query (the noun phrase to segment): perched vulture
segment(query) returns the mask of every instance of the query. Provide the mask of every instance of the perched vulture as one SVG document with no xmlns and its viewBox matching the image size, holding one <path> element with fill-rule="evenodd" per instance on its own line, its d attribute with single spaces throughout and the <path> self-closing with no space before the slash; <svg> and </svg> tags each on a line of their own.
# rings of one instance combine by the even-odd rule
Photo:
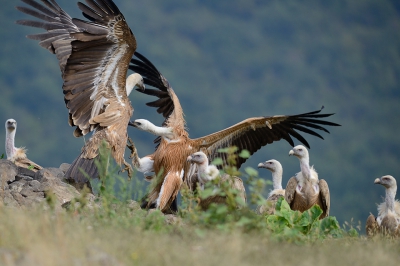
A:
<svg viewBox="0 0 400 266">
<path fill-rule="evenodd" d="M 187 157 L 187 161 L 193 164 L 197 164 L 197 178 L 198 182 L 200 185 L 201 189 L 204 189 L 204 185 L 209 181 L 216 179 L 220 174 L 218 168 L 214 165 L 209 165 L 207 155 L 200 151 L 193 154 Z"/>
<path fill-rule="evenodd" d="M 245 204 L 246 200 L 246 195 L 245 188 L 243 182 L 240 178 L 235 176 L 231 177 L 230 175 L 226 174 L 221 175 L 217 167 L 213 165 L 209 165 L 207 155 L 200 151 L 188 156 L 187 160 L 192 164 L 197 164 L 197 179 L 193 177 L 191 181 L 197 183 L 196 180 L 200 184 L 200 188 L 203 190 L 206 183 L 219 177 L 220 178 L 219 185 L 221 186 L 222 183 L 227 183 L 230 185 L 228 187 L 236 190 L 237 194 L 233 195 L 240 198 Z M 217 195 L 213 195 L 203 199 L 199 199 L 199 206 L 204 210 L 208 208 L 211 203 L 222 204 L 226 202 L 226 196 Z"/>
<path fill-rule="evenodd" d="M 266 202 L 265 205 L 259 206 L 257 210 L 257 213 L 262 214 L 266 214 L 270 215 L 275 213 L 275 209 L 276 203 L 280 197 L 285 197 L 285 191 L 282 187 L 282 179 L 283 169 L 281 164 L 279 161 L 272 159 L 258 164 L 258 168 L 264 168 L 269 170 L 272 172 L 273 188 L 273 189 L 269 194 Z"/>
<path fill-rule="evenodd" d="M 163 210 L 172 202 L 183 181 L 188 182 L 189 177 L 193 176 L 195 168 L 190 166 L 186 159 L 189 155 L 199 151 L 204 152 L 211 162 L 219 156 L 226 165 L 228 154 L 218 151 L 222 148 L 236 146 L 239 152 L 245 149 L 252 154 L 262 147 L 275 141 L 285 139 L 290 145 L 294 146 L 293 137 L 309 146 L 306 140 L 296 131 L 301 131 L 322 138 L 314 129 L 321 130 L 329 133 L 323 126 L 338 126 L 338 124 L 326 121 L 322 119 L 333 114 L 320 114 L 321 110 L 295 115 L 281 115 L 249 118 L 230 127 L 200 138 L 190 139 L 185 127 L 186 123 L 184 119 L 183 111 L 177 96 L 172 88 L 164 77 L 149 60 L 139 53 L 135 52 L 137 59 L 132 59 L 129 68 L 144 77 L 144 83 L 157 89 L 147 89 L 141 92 L 158 98 L 158 100 L 146 104 L 157 108 L 157 112 L 162 114 L 165 120 L 160 128 L 146 120 L 146 125 L 130 122 L 131 125 L 159 136 L 155 141 L 157 145 L 156 150 L 152 155 L 156 175 L 161 176 L 149 195 L 149 202 L 156 202 L 162 192 L 164 198 L 157 207 Z M 238 169 L 247 159 L 238 156 L 235 161 Z"/>
<path fill-rule="evenodd" d="M 42 167 L 28 159 L 26 153 L 27 150 L 24 147 L 20 148 L 16 148 L 14 145 L 15 141 L 15 137 L 17 126 L 17 122 L 13 119 L 8 119 L 5 124 L 6 134 L 6 139 L 5 143 L 7 159 L 11 161 L 17 165 L 17 166 L 30 169 L 35 172 L 41 169 L 42 169 Z"/>
<path fill-rule="evenodd" d="M 385 235 L 394 236 L 400 237 L 400 202 L 394 199 L 397 191 L 397 184 L 395 178 L 389 175 L 386 175 L 375 179 L 374 183 L 379 184 L 385 187 L 386 193 L 384 202 L 378 205 L 378 216 L 376 217 L 372 214 L 367 218 L 366 225 L 366 232 L 367 236 L 372 236 L 377 233 L 381 233 Z"/>
<path fill-rule="evenodd" d="M 39 40 L 39 44 L 57 56 L 63 80 L 63 88 L 64 98 L 69 114 L 69 126 L 75 126 L 74 137 L 81 137 L 90 132 L 94 132 L 90 139 L 86 142 L 80 154 L 72 164 L 66 174 L 66 178 L 79 188 L 89 183 L 82 170 L 93 178 L 98 177 L 98 170 L 94 162 L 99 154 L 99 146 L 103 141 L 111 151 L 112 156 L 119 165 L 124 164 L 130 174 L 131 166 L 123 159 L 127 141 L 127 126 L 133 111 L 128 95 L 135 86 L 143 90 L 144 86 L 142 77 L 136 73 L 126 77 L 129 63 L 136 49 L 136 40 L 118 7 L 110 0 L 86 0 L 86 5 L 78 1 L 78 7 L 88 21 L 70 17 L 54 0 L 42 0 L 42 5 L 33 0 L 21 0 L 32 7 L 17 7 L 18 10 L 39 19 L 39 21 L 25 20 L 18 20 L 18 24 L 46 29 L 45 33 L 26 36 L 31 39 Z"/>
<path fill-rule="evenodd" d="M 295 155 L 300 161 L 301 172 L 298 173 L 288 181 L 285 191 L 285 199 L 289 204 L 292 210 L 296 210 L 303 212 L 309 209 L 316 204 L 320 206 L 323 211 L 319 219 L 322 219 L 329 216 L 330 204 L 330 196 L 328 184 L 324 179 L 318 179 L 318 175 L 314 168 L 309 166 L 309 154 L 307 149 L 303 145 L 298 145 L 291 150 L 290 149 L 289 155 Z"/>
</svg>

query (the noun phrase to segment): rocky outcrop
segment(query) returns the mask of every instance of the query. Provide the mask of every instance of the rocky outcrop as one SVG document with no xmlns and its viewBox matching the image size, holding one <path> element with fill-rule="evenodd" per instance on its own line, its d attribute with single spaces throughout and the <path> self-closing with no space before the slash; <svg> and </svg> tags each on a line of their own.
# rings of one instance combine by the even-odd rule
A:
<svg viewBox="0 0 400 266">
<path fill-rule="evenodd" d="M 41 204 L 45 207 L 49 206 L 48 204 L 44 204 L 46 200 L 51 198 L 54 209 L 61 209 L 63 204 L 75 198 L 80 196 L 80 193 L 72 186 L 64 182 L 64 177 L 65 169 L 68 169 L 68 165 L 63 164 L 58 168 L 45 168 L 38 171 L 36 173 L 28 169 L 19 167 L 10 161 L 8 160 L 0 160 L 0 204 L 7 206 L 18 208 L 28 208 L 40 205 Z"/>
</svg>

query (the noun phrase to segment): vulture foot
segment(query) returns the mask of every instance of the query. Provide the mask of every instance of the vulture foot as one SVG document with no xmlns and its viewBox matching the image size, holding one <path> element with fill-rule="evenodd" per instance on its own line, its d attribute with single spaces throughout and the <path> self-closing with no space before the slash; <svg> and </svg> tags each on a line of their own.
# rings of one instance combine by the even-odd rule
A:
<svg viewBox="0 0 400 266">
<path fill-rule="evenodd" d="M 133 175 L 133 169 L 131 165 L 124 160 L 123 164 L 124 164 L 125 167 L 121 170 L 122 173 L 126 171 L 128 172 L 128 180 L 131 180 Z"/>
</svg>

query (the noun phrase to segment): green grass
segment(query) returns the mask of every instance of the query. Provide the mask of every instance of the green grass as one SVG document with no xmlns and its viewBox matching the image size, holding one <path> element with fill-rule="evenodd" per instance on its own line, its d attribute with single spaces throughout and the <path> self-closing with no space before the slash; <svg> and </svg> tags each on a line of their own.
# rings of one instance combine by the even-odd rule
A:
<svg viewBox="0 0 400 266">
<path fill-rule="evenodd" d="M 185 191 L 182 195 L 182 204 L 175 222 L 171 224 L 167 223 L 164 215 L 157 211 L 149 213 L 130 200 L 132 193 L 130 183 L 118 177 L 112 167 L 100 169 L 104 174 L 102 181 L 97 183 L 97 190 L 101 197 L 95 202 L 88 202 L 84 193 L 78 198 L 64 211 L 57 211 L 53 208 L 44 209 L 41 205 L 35 209 L 22 210 L 0 207 L 0 265 L 265 265 L 317 265 L 399 265 L 400 240 L 378 237 L 371 240 L 359 235 L 359 229 L 347 224 L 346 228 L 339 226 L 335 217 L 328 217 L 322 220 L 317 219 L 322 212 L 319 207 L 314 207 L 307 212 L 301 213 L 292 211 L 284 200 L 278 201 L 276 214 L 268 216 L 257 215 L 247 205 L 235 198 L 236 193 L 222 183 L 217 192 L 230 198 L 225 205 L 213 205 L 206 211 L 199 210 L 196 206 L 196 198 L 208 196 L 210 192 L 208 188 L 198 194 Z M 261 192 L 265 184 L 259 182 L 256 171 L 247 168 L 242 178 L 249 181 L 251 203 L 262 204 L 264 200 Z M 106 154 L 100 158 L 99 166 L 108 165 L 109 158 Z M 54 198 L 50 198 L 44 203 L 54 207 Z M 237 173 L 235 167 L 231 166 L 225 170 Z"/>
</svg>

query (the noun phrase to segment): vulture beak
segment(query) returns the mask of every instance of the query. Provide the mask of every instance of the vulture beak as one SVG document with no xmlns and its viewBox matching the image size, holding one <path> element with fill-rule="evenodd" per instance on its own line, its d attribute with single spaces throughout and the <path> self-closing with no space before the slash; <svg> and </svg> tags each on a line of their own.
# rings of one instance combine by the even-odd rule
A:
<svg viewBox="0 0 400 266">
<path fill-rule="evenodd" d="M 193 159 L 191 155 L 187 157 L 187 161 L 190 162 L 191 162 L 192 158 Z"/>
<path fill-rule="evenodd" d="M 258 168 L 265 168 L 265 164 L 263 163 L 259 163 L 258 166 Z"/>
<path fill-rule="evenodd" d="M 289 156 L 294 155 L 294 153 L 293 149 L 289 151 Z"/>
<path fill-rule="evenodd" d="M 143 81 L 140 82 L 135 85 L 139 88 L 137 90 L 142 92 L 145 91 L 145 85 Z"/>
<path fill-rule="evenodd" d="M 137 127 L 135 123 L 135 121 L 129 121 L 128 125 L 130 126 Z"/>
<path fill-rule="evenodd" d="M 381 182 L 380 178 L 376 178 L 374 181 L 374 184 L 381 184 Z"/>
</svg>

